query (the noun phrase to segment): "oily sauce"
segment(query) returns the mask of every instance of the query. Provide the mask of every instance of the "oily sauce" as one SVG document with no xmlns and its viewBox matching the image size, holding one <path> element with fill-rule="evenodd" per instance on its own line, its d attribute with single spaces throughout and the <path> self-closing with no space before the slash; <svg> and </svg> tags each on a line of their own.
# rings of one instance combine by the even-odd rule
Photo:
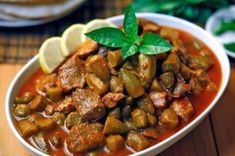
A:
<svg viewBox="0 0 235 156">
<path fill-rule="evenodd" d="M 212 81 L 216 86 L 218 89 L 214 91 L 208 92 L 204 91 L 201 95 L 197 96 L 194 95 L 188 96 L 193 105 L 195 109 L 195 113 L 191 120 L 187 123 L 181 122 L 181 124 L 173 130 L 159 129 L 160 134 L 158 140 L 152 140 L 151 144 L 153 145 L 171 136 L 184 127 L 190 122 L 193 120 L 200 114 L 205 110 L 212 101 L 216 95 L 219 89 L 221 83 L 222 75 L 221 68 L 217 58 L 215 56 L 207 46 L 200 41 L 199 41 L 189 34 L 180 30 L 178 30 L 180 35 L 180 39 L 183 41 L 184 45 L 190 54 L 197 55 L 199 50 L 195 47 L 193 43 L 195 40 L 200 44 L 201 48 L 206 50 L 210 53 L 213 64 L 212 68 L 207 72 L 209 76 Z M 50 154 L 55 156 L 72 155 L 67 149 L 65 140 L 68 134 L 68 131 L 64 130 L 63 126 L 62 128 L 57 128 L 52 131 L 46 133 L 46 139 L 49 139 L 55 134 L 59 135 L 62 139 L 62 142 L 64 142 L 65 146 L 61 146 L 59 149 L 53 148 L 50 152 Z M 41 77 L 42 77 L 46 75 L 40 69 L 34 73 L 24 84 L 21 88 L 18 95 L 21 96 L 24 92 L 29 91 L 29 92 L 36 93 L 35 84 L 36 86 L 36 81 Z M 111 153 L 107 153 L 105 147 L 103 151 L 99 154 L 101 155 L 110 155 L 114 156 L 127 155 L 133 153 L 134 151 L 127 147 L 124 148 L 118 151 Z M 32 144 L 33 144 L 29 138 L 28 141 Z M 84 155 L 82 154 L 77 154 L 80 155 Z"/>
</svg>

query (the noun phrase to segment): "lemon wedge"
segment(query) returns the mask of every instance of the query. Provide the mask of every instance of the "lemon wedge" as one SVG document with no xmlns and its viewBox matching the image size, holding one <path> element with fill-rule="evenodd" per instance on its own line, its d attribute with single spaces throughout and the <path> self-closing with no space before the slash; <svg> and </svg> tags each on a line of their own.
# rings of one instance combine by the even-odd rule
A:
<svg viewBox="0 0 235 156">
<path fill-rule="evenodd" d="M 83 29 L 81 38 L 82 42 L 85 42 L 87 38 L 85 35 L 87 33 L 93 30 L 98 29 L 104 27 L 116 27 L 114 24 L 106 20 L 102 19 L 97 19 L 93 20 L 87 23 L 84 29 Z"/>
<path fill-rule="evenodd" d="M 81 43 L 82 42 L 81 40 L 82 32 L 85 27 L 85 25 L 83 24 L 75 24 L 66 29 L 62 35 L 62 40 L 61 45 L 62 51 L 65 57 L 66 57 L 75 52 L 77 48 Z"/>
<path fill-rule="evenodd" d="M 62 41 L 60 37 L 54 37 L 47 39 L 41 46 L 39 50 L 39 61 L 41 68 L 42 69 L 44 73 L 49 74 L 55 70 L 64 60 L 65 58 L 62 52 L 61 43 Z"/>
</svg>

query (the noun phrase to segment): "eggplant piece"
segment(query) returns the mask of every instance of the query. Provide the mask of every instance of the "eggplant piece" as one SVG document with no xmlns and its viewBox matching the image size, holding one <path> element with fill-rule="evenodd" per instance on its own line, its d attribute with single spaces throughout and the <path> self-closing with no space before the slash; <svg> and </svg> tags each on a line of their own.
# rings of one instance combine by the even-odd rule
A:
<svg viewBox="0 0 235 156">
<path fill-rule="evenodd" d="M 139 133 L 132 131 L 129 133 L 128 133 L 126 142 L 128 146 L 132 147 L 135 151 L 140 151 L 145 149 L 150 146 L 150 143 L 147 138 L 143 135 Z"/>
<path fill-rule="evenodd" d="M 14 114 L 19 117 L 27 117 L 31 112 L 30 106 L 27 104 L 17 104 L 17 105 L 14 109 Z"/>
<path fill-rule="evenodd" d="M 136 126 L 131 119 L 126 119 L 124 122 L 124 123 L 129 129 L 129 131 L 138 131 L 139 130 Z"/>
<path fill-rule="evenodd" d="M 162 113 L 162 115 L 160 117 L 160 121 L 162 125 L 166 128 L 170 129 L 174 129 L 179 123 L 179 120 L 177 115 L 175 111 L 171 109 L 165 109 Z"/>
<path fill-rule="evenodd" d="M 160 75 L 160 82 L 165 89 L 170 89 L 170 88 L 174 87 L 175 83 L 175 78 L 173 73 L 171 72 L 166 72 Z"/>
<path fill-rule="evenodd" d="M 45 139 L 43 133 L 39 132 L 41 133 L 37 133 L 39 134 L 33 136 L 33 138 L 32 136 L 33 140 L 39 148 L 39 149 L 45 153 L 48 153 L 49 151 L 50 146 L 49 145 L 47 141 Z"/>
<path fill-rule="evenodd" d="M 96 55 L 92 56 L 89 60 L 89 64 L 90 68 L 94 74 L 102 80 L 102 81 L 107 82 L 110 80 L 110 72 L 106 58 L 100 55 Z"/>
<path fill-rule="evenodd" d="M 94 74 L 88 74 L 86 78 L 86 81 L 90 89 L 91 89 L 96 93 L 100 95 L 102 95 L 108 92 L 108 85 L 104 83 L 101 79 Z"/>
<path fill-rule="evenodd" d="M 131 115 L 131 107 L 128 105 L 127 105 L 123 107 L 122 111 L 122 115 L 123 119 L 128 119 Z"/>
<path fill-rule="evenodd" d="M 153 115 L 149 114 L 147 114 L 148 121 L 148 125 L 154 127 L 152 126 L 156 126 L 157 122 L 157 118 Z"/>
<path fill-rule="evenodd" d="M 118 93 L 123 93 L 124 88 L 124 84 L 123 83 L 119 78 L 115 76 L 111 76 L 110 84 L 110 88 L 111 92 Z"/>
<path fill-rule="evenodd" d="M 74 126 L 80 124 L 82 121 L 82 119 L 78 112 L 71 112 L 67 117 L 64 122 L 65 126 L 69 129 L 70 129 Z"/>
<path fill-rule="evenodd" d="M 116 67 L 121 64 L 122 60 L 121 51 L 119 50 L 115 50 L 117 51 L 110 51 L 107 56 L 108 63 L 113 67 Z"/>
<path fill-rule="evenodd" d="M 179 57 L 176 55 L 178 54 L 172 53 L 168 55 L 167 59 L 163 62 L 161 67 L 163 72 L 169 72 L 178 73 L 180 69 L 180 62 L 181 64 Z"/>
<path fill-rule="evenodd" d="M 138 57 L 138 68 L 140 79 L 141 84 L 144 88 L 148 88 L 148 87 L 151 83 L 156 74 L 156 67 L 157 69 L 156 62 L 156 58 L 157 57 L 148 55 L 140 54 Z"/>
<path fill-rule="evenodd" d="M 144 90 L 141 84 L 140 83 L 140 82 L 136 76 L 137 75 L 135 75 L 129 71 L 125 69 L 121 69 L 121 73 L 123 81 L 125 85 L 125 88 L 128 94 L 129 95 L 133 98 L 135 98 L 139 97 L 144 94 Z"/>
<path fill-rule="evenodd" d="M 103 131 L 104 134 L 123 134 L 129 132 L 129 128 L 123 123 L 119 120 L 112 117 L 107 117 Z"/>
<path fill-rule="evenodd" d="M 27 119 L 24 119 L 16 122 L 17 126 L 18 130 L 19 128 L 20 133 L 23 138 L 27 138 L 30 137 L 35 134 L 39 131 L 38 126 L 33 122 Z"/>
<path fill-rule="evenodd" d="M 118 120 L 121 119 L 121 111 L 119 107 L 117 107 L 115 108 L 109 112 L 108 116 L 111 117 L 118 119 Z"/>
<path fill-rule="evenodd" d="M 161 92 L 163 91 L 163 89 L 161 85 L 157 79 L 155 77 L 155 80 L 154 78 L 152 82 L 149 90 L 152 91 L 153 91 L 156 92 L 154 91 Z"/>
<path fill-rule="evenodd" d="M 120 135 L 109 135 L 106 139 L 106 145 L 109 150 L 109 151 L 114 152 L 122 148 L 123 146 L 124 148 L 125 143 L 124 138 Z"/>
<path fill-rule="evenodd" d="M 131 112 L 131 116 L 132 120 L 138 129 L 139 128 L 143 128 L 147 127 L 148 123 L 148 119 L 147 114 L 142 110 L 137 108 L 135 109 Z"/>
<path fill-rule="evenodd" d="M 144 95 L 137 99 L 136 101 L 139 107 L 147 113 L 152 114 L 152 116 L 155 112 L 155 108 L 153 103 L 149 96 L 150 95 L 145 94 Z"/>
</svg>

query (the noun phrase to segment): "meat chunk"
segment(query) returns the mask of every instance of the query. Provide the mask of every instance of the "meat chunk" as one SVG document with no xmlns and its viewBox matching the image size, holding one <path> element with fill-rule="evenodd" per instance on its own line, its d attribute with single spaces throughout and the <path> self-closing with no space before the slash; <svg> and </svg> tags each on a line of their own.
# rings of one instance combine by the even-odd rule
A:
<svg viewBox="0 0 235 156">
<path fill-rule="evenodd" d="M 102 101 L 100 96 L 91 90 L 89 89 L 76 89 L 76 91 L 74 91 L 72 95 L 73 101 L 77 110 L 80 114 L 84 121 L 90 120 L 88 121 L 96 121 L 102 118 L 105 114 L 105 107 Z"/>
<path fill-rule="evenodd" d="M 162 109 L 166 107 L 166 103 L 167 99 L 166 100 L 167 96 L 167 93 L 165 92 L 151 92 L 149 95 L 150 99 L 153 101 L 154 106 L 158 109 Z"/>
<path fill-rule="evenodd" d="M 101 124 L 97 123 L 87 124 L 89 123 L 81 123 L 81 124 L 74 126 L 71 130 L 69 135 L 66 140 L 69 151 L 75 153 L 82 152 L 86 152 L 100 146 L 103 146 L 105 142 L 105 138 L 102 132 L 103 127 Z"/>
<path fill-rule="evenodd" d="M 178 73 L 180 69 L 180 60 L 177 54 L 173 53 L 172 53 L 168 55 L 167 59 L 163 62 L 161 67 L 163 72 L 167 72 L 170 71 L 174 73 Z"/>
<path fill-rule="evenodd" d="M 54 114 L 54 109 L 53 105 L 49 104 L 47 105 L 46 106 L 44 112 L 45 110 L 45 114 L 50 116 Z"/>
<path fill-rule="evenodd" d="M 99 44 L 94 41 L 90 39 L 87 39 L 86 41 L 79 46 L 75 55 L 82 56 L 88 55 L 93 52 L 97 50 L 99 46 L 97 45 Z"/>
<path fill-rule="evenodd" d="M 75 106 L 71 96 L 67 96 L 63 101 L 59 102 L 59 103 L 55 108 L 54 110 L 57 112 L 62 112 L 66 114 L 69 113 L 74 110 Z"/>
<path fill-rule="evenodd" d="M 110 92 L 106 94 L 102 99 L 103 102 L 106 107 L 111 108 L 116 107 L 116 106 L 120 100 L 121 100 L 125 97 L 123 93 L 114 93 Z"/>
<path fill-rule="evenodd" d="M 178 98 L 184 94 L 185 93 L 191 90 L 191 86 L 185 82 L 183 77 L 179 74 L 176 75 L 177 82 L 173 91 L 173 97 L 177 97 Z"/>
<path fill-rule="evenodd" d="M 157 24 L 153 22 L 147 20 L 141 19 L 139 21 L 140 26 L 142 27 L 143 33 L 149 32 L 158 33 L 160 30 L 160 26 Z"/>
<path fill-rule="evenodd" d="M 62 88 L 66 91 L 68 91 L 74 88 L 83 88 L 85 84 L 85 80 L 86 72 L 84 60 L 83 62 L 78 56 L 74 56 L 66 61 L 59 69 L 59 82 Z"/>
<path fill-rule="evenodd" d="M 183 121 L 187 122 L 187 120 L 188 122 L 194 113 L 194 109 L 191 103 L 187 97 L 182 98 L 184 99 L 178 99 L 174 100 L 172 104 L 171 105 L 171 109 L 173 109 L 179 117 L 183 119 Z"/>
</svg>

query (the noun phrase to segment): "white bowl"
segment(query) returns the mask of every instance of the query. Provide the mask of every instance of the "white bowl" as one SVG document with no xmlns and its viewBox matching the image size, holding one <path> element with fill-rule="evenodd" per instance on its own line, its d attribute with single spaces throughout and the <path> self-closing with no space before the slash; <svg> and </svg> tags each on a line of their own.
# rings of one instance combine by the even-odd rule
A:
<svg viewBox="0 0 235 156">
<path fill-rule="evenodd" d="M 231 21 L 229 20 L 235 19 L 235 5 L 233 5 L 228 8 L 221 9 L 216 12 L 210 16 L 211 17 L 207 20 L 205 28 L 206 30 L 207 31 L 215 37 L 219 42 L 219 43 L 223 45 L 224 44 L 232 42 L 235 42 L 235 32 L 231 31 L 226 32 L 219 36 L 214 35 L 214 32 L 217 26 L 220 24 L 222 18 L 223 19 Z M 226 52 L 230 57 L 235 58 L 235 53 L 231 51 L 224 48 Z"/>
<path fill-rule="evenodd" d="M 157 14 L 151 13 L 140 13 L 136 16 L 153 21 L 160 24 L 160 25 L 164 25 L 172 27 L 183 30 L 191 34 L 200 40 L 208 46 L 212 51 L 218 59 L 222 70 L 222 80 L 221 85 L 218 92 L 216 96 L 208 107 L 195 119 L 186 126 L 173 135 L 161 142 L 142 151 L 133 154 L 133 156 L 146 155 L 150 156 L 155 155 L 166 149 L 184 136 L 199 124 L 206 116 L 216 104 L 219 99 L 224 91 L 227 85 L 229 79 L 230 71 L 230 67 L 227 55 L 226 54 L 221 46 L 210 34 L 194 24 L 188 22 L 184 20 L 174 17 L 166 15 Z M 38 56 L 36 56 L 26 64 L 19 72 L 15 77 L 9 87 L 6 98 L 5 103 L 5 110 L 8 122 L 11 129 L 13 133 L 23 146 L 30 152 L 35 155 L 47 155 L 32 146 L 23 139 L 17 131 L 14 125 L 13 120 L 12 114 L 11 112 L 13 104 L 13 100 L 23 83 L 38 69 L 39 69 Z M 117 16 L 113 17 L 107 19 L 117 25 L 122 25 L 123 16 Z"/>
</svg>

